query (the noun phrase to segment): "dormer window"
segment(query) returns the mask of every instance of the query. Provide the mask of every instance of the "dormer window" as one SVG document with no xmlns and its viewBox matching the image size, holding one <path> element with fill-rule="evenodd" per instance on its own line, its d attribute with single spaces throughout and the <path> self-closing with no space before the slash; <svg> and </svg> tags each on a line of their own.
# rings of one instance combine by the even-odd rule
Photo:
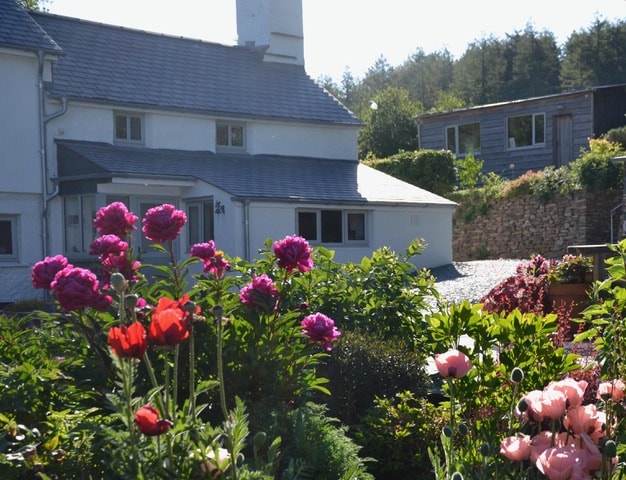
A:
<svg viewBox="0 0 626 480">
<path fill-rule="evenodd" d="M 216 145 L 218 150 L 244 150 L 245 144 L 244 125 L 240 124 L 218 123 L 216 127 Z"/>
<path fill-rule="evenodd" d="M 117 142 L 144 143 L 143 125 L 143 117 L 135 114 L 121 113 L 115 113 L 114 117 L 115 121 L 114 127 L 115 137 L 115 141 Z"/>
</svg>

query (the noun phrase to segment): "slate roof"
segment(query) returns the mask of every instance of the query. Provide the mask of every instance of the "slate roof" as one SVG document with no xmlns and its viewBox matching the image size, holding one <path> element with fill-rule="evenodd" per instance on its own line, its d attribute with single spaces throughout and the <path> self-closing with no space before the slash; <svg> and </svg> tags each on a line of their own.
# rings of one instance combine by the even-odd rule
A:
<svg viewBox="0 0 626 480">
<path fill-rule="evenodd" d="M 66 53 L 54 66 L 54 82 L 50 87 L 50 94 L 115 105 L 191 111 L 218 116 L 271 119 L 356 125 L 362 124 L 353 114 L 309 77 L 302 66 L 263 61 L 263 52 L 245 47 L 223 45 L 185 38 L 164 35 L 49 14 L 32 12 L 30 16 L 55 40 Z"/>
<path fill-rule="evenodd" d="M 109 181 L 110 177 L 194 179 L 209 183 L 229 193 L 234 197 L 265 201 L 290 201 L 353 204 L 386 204 L 455 206 L 454 202 L 401 181 L 355 161 L 344 161 L 299 157 L 260 155 L 215 154 L 209 151 L 188 151 L 129 147 L 93 142 L 65 140 L 57 140 L 59 168 L 59 181 L 90 180 Z"/>
<path fill-rule="evenodd" d="M 32 19 L 28 13 L 17 5 L 14 0 L 0 0 L 0 46 L 16 48 L 35 51 L 40 50 L 51 53 L 62 53 L 61 49 L 47 33 Z"/>
</svg>

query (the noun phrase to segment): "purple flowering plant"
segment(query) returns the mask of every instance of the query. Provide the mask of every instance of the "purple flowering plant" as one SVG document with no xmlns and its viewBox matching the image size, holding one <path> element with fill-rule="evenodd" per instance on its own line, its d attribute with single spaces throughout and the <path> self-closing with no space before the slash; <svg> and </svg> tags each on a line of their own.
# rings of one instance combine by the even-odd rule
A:
<svg viewBox="0 0 626 480">
<path fill-rule="evenodd" d="M 148 210 L 141 222 L 142 232 L 169 261 L 166 265 L 141 265 L 131 242 L 139 219 L 119 201 L 98 210 L 93 225 L 99 235 L 91 244 L 90 253 L 100 262 L 97 271 L 77 266 L 61 255 L 45 258 L 32 267 L 32 286 L 48 290 L 59 311 L 50 316 L 74 325 L 75 331 L 89 347 L 85 350 L 105 375 L 93 378 L 94 387 L 107 402 L 92 405 L 104 418 L 111 409 L 114 413 L 104 424 L 97 441 L 109 445 L 110 457 L 102 474 L 132 478 L 197 478 L 211 462 L 211 453 L 224 448 L 228 458 L 245 459 L 248 433 L 247 410 L 257 417 L 272 413 L 254 411 L 257 404 L 270 398 L 286 406 L 299 404 L 313 389 L 327 394 L 326 379 L 319 377 L 316 370 L 340 334 L 331 317 L 307 310 L 306 298 L 302 298 L 298 280 L 313 268 L 312 250 L 307 241 L 296 235 L 274 242 L 268 239 L 263 257 L 254 263 L 231 257 L 216 247 L 214 240 L 192 246 L 188 258 L 177 260 L 174 242 L 185 228 L 186 214 L 168 203 Z M 255 450 L 255 461 L 226 462 L 223 466 L 229 478 L 236 479 L 259 468 L 259 452 Z M 267 457 L 262 468 L 267 475 L 275 470 L 279 439 L 264 447 Z M 143 275 L 147 267 L 158 274 Z"/>
</svg>

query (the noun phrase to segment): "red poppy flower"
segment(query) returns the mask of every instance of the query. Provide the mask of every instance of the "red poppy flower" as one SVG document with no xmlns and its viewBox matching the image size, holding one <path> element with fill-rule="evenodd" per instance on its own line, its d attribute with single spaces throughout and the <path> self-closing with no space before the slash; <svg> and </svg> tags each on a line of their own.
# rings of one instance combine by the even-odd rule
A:
<svg viewBox="0 0 626 480">
<path fill-rule="evenodd" d="M 109 330 L 108 339 L 108 343 L 116 355 L 122 358 L 132 358 L 141 359 L 146 351 L 147 345 L 146 330 L 140 322 L 134 322 L 129 326 L 123 325 L 119 327 L 113 327 Z"/>
<path fill-rule="evenodd" d="M 149 339 L 153 344 L 163 346 L 174 346 L 186 340 L 189 336 L 189 314 L 185 311 L 183 307 L 189 300 L 186 294 L 182 299 L 176 300 L 165 298 L 160 299 L 155 310 L 152 315 L 152 319 L 148 331 L 148 335 Z"/>
<path fill-rule="evenodd" d="M 157 409 L 150 404 L 146 404 L 138 409 L 135 415 L 135 419 L 134 420 L 140 432 L 147 436 L 157 436 L 167 431 L 173 424 L 170 420 L 164 419 L 159 419 L 159 413 Z"/>
</svg>

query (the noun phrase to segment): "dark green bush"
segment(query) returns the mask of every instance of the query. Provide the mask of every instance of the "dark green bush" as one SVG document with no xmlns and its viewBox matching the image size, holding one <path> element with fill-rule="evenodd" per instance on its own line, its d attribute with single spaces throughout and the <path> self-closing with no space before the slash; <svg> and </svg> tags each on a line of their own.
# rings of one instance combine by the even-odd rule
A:
<svg viewBox="0 0 626 480">
<path fill-rule="evenodd" d="M 613 143 L 621 145 L 621 150 L 626 151 L 626 126 L 621 127 L 612 129 L 607 132 L 604 137 L 609 141 Z"/>
<path fill-rule="evenodd" d="M 564 194 L 572 192 L 575 187 L 575 180 L 570 169 L 564 166 L 557 168 L 551 166 L 546 168 L 542 171 L 542 175 L 538 176 L 531 185 L 531 193 L 541 201 L 545 203 L 552 199 L 557 194 Z"/>
<path fill-rule="evenodd" d="M 339 417 L 345 424 L 354 425 L 374 404 L 375 397 L 392 398 L 400 391 L 410 391 L 417 396 L 424 397 L 431 391 L 432 383 L 425 370 L 426 356 L 416 353 L 405 344 L 397 339 L 384 341 L 375 335 L 350 332 L 345 332 L 335 347 L 329 360 L 326 374 L 332 394 L 327 400 L 332 415 Z"/>
</svg>

